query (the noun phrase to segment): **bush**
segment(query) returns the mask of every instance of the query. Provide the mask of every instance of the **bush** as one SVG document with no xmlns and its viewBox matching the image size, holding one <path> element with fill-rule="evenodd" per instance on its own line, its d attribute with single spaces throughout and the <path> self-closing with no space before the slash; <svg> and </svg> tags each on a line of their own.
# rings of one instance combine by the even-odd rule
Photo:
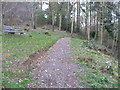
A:
<svg viewBox="0 0 120 90">
<path fill-rule="evenodd" d="M 90 32 L 90 38 L 95 38 L 95 32 L 96 34 L 95 30 L 94 30 Z"/>
<path fill-rule="evenodd" d="M 90 40 L 88 43 L 88 44 L 87 48 L 88 47 L 91 49 L 95 49 L 96 51 L 96 47 L 95 42 L 94 40 Z"/>
<path fill-rule="evenodd" d="M 48 32 L 45 32 L 45 35 L 51 36 L 52 35 Z"/>
<path fill-rule="evenodd" d="M 38 25 L 42 25 L 46 24 L 46 19 L 44 15 L 44 12 L 39 12 L 39 14 L 37 18 L 37 23 Z"/>
</svg>

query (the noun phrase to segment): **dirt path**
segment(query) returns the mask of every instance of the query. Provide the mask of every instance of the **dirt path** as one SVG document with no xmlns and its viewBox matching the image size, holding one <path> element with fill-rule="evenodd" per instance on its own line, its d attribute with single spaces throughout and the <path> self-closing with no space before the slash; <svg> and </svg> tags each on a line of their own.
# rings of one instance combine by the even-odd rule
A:
<svg viewBox="0 0 120 90">
<path fill-rule="evenodd" d="M 80 86 L 77 80 L 77 76 L 76 78 L 75 73 L 77 69 L 77 65 L 73 63 L 69 57 L 70 49 L 70 38 L 64 38 L 60 39 L 55 43 L 53 47 L 52 46 L 44 56 L 37 59 L 36 62 L 31 65 L 33 69 L 31 73 L 31 75 L 35 81 L 31 83 L 30 82 L 30 87 L 35 88 L 51 88 L 49 87 L 56 88 L 68 88 L 72 87 L 73 88 L 77 87 L 82 88 L 82 86 Z"/>
</svg>

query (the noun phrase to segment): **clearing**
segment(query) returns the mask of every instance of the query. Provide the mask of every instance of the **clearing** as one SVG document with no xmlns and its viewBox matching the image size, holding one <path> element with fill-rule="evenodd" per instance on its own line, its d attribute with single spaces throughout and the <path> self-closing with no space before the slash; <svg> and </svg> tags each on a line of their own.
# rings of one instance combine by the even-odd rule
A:
<svg viewBox="0 0 120 90">
<path fill-rule="evenodd" d="M 3 71 L 2 83 L 3 87 L 14 88 L 29 88 L 27 87 L 36 88 L 53 88 L 57 87 L 62 88 L 71 88 L 69 87 L 76 88 L 92 87 L 95 88 L 107 88 L 112 87 L 117 88 L 118 86 L 118 61 L 114 57 L 107 55 L 106 55 L 98 50 L 96 50 L 100 47 L 104 47 L 97 43 L 93 44 L 93 43 L 89 44 L 88 45 L 87 40 L 82 40 L 82 37 L 81 39 L 76 36 L 70 37 L 69 33 L 58 31 L 57 29 L 54 33 L 48 30 L 38 29 L 36 29 L 35 32 L 27 32 L 23 35 L 19 35 L 15 34 L 16 35 L 5 34 L 1 35 L 2 39 L 0 42 L 3 47 L 2 52 L 2 68 L 3 66 L 2 73 Z M 88 47 L 92 47 L 91 49 Z M 92 48 L 95 47 L 96 49 Z"/>
</svg>

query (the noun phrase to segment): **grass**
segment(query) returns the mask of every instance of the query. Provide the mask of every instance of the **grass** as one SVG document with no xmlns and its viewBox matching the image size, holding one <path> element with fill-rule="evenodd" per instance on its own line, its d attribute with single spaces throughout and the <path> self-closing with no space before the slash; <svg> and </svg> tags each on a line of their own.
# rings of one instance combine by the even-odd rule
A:
<svg viewBox="0 0 120 90">
<path fill-rule="evenodd" d="M 33 36 L 31 37 L 29 37 L 29 35 L 18 36 L 14 36 L 8 35 L 9 34 L 3 36 L 3 42 L 4 40 L 3 45 L 4 43 L 3 48 L 4 49 L 3 53 L 8 53 L 6 54 L 10 57 L 14 56 L 15 57 L 11 59 L 18 58 L 22 58 L 20 59 L 27 58 L 28 58 L 29 55 L 37 51 L 38 50 L 45 50 L 53 44 L 59 37 L 60 36 L 47 36 L 43 34 L 40 34 L 36 32 L 28 33 Z"/>
<path fill-rule="evenodd" d="M 18 67 L 17 63 L 18 64 L 20 64 L 22 63 L 26 60 L 27 60 L 30 55 L 38 51 L 39 50 L 46 50 L 54 44 L 58 39 L 62 37 L 67 36 L 67 34 L 57 31 L 55 31 L 55 33 L 48 31 L 46 31 L 50 33 L 50 35 L 45 35 L 45 30 L 38 29 L 37 32 L 28 32 L 24 35 L 16 35 L 4 34 L 0 36 L 3 38 L 1 42 L 0 40 L 1 45 L 3 45 L 3 49 L 0 49 L 4 51 L 1 53 L 3 54 L 3 58 L 2 67 L 3 67 L 2 74 L 3 72 L 2 81 L 2 86 L 8 88 L 24 88 L 28 87 L 28 83 L 32 81 L 31 80 L 29 74 L 29 73 L 31 69 L 30 67 L 28 68 L 24 68 Z"/>
<path fill-rule="evenodd" d="M 87 40 L 83 40 L 76 38 L 72 38 L 71 41 L 71 56 L 76 57 L 76 63 L 84 69 L 84 71 L 80 71 L 80 67 L 77 72 L 76 71 L 78 77 L 79 77 L 81 81 L 80 83 L 81 85 L 85 85 L 86 87 L 99 88 L 107 88 L 111 87 L 113 88 L 118 87 L 118 63 L 116 59 L 110 56 L 104 54 L 98 51 L 91 49 L 89 49 L 87 44 Z"/>
</svg>

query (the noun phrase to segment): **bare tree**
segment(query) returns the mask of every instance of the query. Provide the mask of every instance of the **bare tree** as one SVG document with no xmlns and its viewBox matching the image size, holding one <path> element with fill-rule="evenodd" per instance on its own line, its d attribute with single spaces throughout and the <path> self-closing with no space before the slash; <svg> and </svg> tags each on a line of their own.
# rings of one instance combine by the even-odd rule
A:
<svg viewBox="0 0 120 90">
<path fill-rule="evenodd" d="M 41 0 L 40 5 L 41 3 L 41 11 L 42 9 L 42 5 L 43 7 L 42 2 L 42 0 Z"/>
<path fill-rule="evenodd" d="M 2 17 L 3 19 L 2 15 L 3 17 L 2 10 L 2 2 L 0 2 L 0 30 L 2 33 Z"/>
<path fill-rule="evenodd" d="M 80 32 L 80 1 L 78 0 L 77 3 L 77 31 Z"/>
<path fill-rule="evenodd" d="M 35 13 L 34 6 L 34 2 L 32 2 L 32 25 L 33 29 L 36 29 L 35 24 Z"/>
<path fill-rule="evenodd" d="M 72 18 L 71 31 L 71 35 L 73 34 L 74 26 L 73 28 L 74 24 L 74 20 L 75 16 L 74 18 L 75 10 L 75 4 L 73 2 L 72 14 Z"/>
<path fill-rule="evenodd" d="M 103 10 L 104 2 L 102 2 L 101 5 L 101 46 L 103 43 L 103 12 L 102 14 Z"/>
<path fill-rule="evenodd" d="M 85 34 L 88 35 L 86 34 L 88 31 L 88 2 L 86 2 L 86 10 L 85 23 Z"/>
<path fill-rule="evenodd" d="M 60 13 L 59 17 L 60 21 L 59 19 L 59 29 L 61 32 L 61 27 L 62 19 L 62 15 Z"/>
<path fill-rule="evenodd" d="M 62 18 L 62 13 L 63 9 L 62 11 L 63 7 L 62 9 L 63 1 L 61 4 L 60 2 L 59 13 L 59 30 L 61 31 Z"/>
<path fill-rule="evenodd" d="M 55 18 L 55 14 L 53 9 L 52 12 L 52 30 L 54 33 L 54 28 Z"/>
</svg>

